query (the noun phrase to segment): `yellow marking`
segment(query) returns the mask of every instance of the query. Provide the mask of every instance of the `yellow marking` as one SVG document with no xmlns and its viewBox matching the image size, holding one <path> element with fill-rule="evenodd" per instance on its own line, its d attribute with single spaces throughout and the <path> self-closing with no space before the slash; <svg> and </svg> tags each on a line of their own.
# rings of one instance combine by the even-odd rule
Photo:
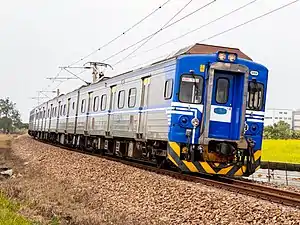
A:
<svg viewBox="0 0 300 225">
<path fill-rule="evenodd" d="M 261 150 L 257 150 L 254 154 L 254 159 L 256 162 L 259 158 L 260 156 L 261 158 Z"/>
<path fill-rule="evenodd" d="M 171 155 L 169 154 L 168 153 L 168 157 L 171 162 L 172 160 L 172 163 L 176 165 L 178 168 L 178 165 Z"/>
<path fill-rule="evenodd" d="M 256 172 L 259 168 L 260 170 L 260 165 L 256 167 L 255 170 Z"/>
<path fill-rule="evenodd" d="M 245 165 L 241 167 L 234 175 L 235 176 L 242 176 L 246 170 L 246 166 Z"/>
<path fill-rule="evenodd" d="M 200 65 L 200 72 L 204 72 L 205 70 L 205 65 L 201 64 L 203 65 Z"/>
<path fill-rule="evenodd" d="M 207 173 L 212 174 L 216 174 L 216 173 L 210 166 L 207 162 L 199 162 L 200 164 Z"/>
<path fill-rule="evenodd" d="M 191 172 L 200 172 L 198 170 L 192 162 L 190 162 L 183 160 L 184 163 Z"/>
<path fill-rule="evenodd" d="M 175 142 L 169 142 L 170 146 L 177 155 L 179 158 L 180 156 L 180 146 Z"/>
<path fill-rule="evenodd" d="M 230 167 L 223 168 L 216 174 L 220 174 L 224 175 L 228 173 L 233 167 L 234 166 L 228 166 Z"/>
<path fill-rule="evenodd" d="M 217 168 L 220 164 L 221 163 L 214 163 L 214 164 Z"/>
</svg>

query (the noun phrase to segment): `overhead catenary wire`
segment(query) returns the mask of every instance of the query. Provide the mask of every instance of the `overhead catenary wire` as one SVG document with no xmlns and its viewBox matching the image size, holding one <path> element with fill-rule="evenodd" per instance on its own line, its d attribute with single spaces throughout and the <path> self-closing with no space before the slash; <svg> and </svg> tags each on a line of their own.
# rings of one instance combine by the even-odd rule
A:
<svg viewBox="0 0 300 225">
<path fill-rule="evenodd" d="M 123 58 L 117 62 L 112 66 L 114 66 L 120 63 L 125 60 L 141 48 L 146 44 L 157 34 L 162 30 L 177 16 L 194 0 L 189 0 L 185 5 L 168 20 L 158 31 L 159 32 L 155 33 L 147 39 L 140 45 L 135 49 Z"/>
<path fill-rule="evenodd" d="M 218 0 L 213 0 L 208 3 L 202 6 L 182 17 L 172 23 L 167 25 L 159 30 L 148 36 L 122 50 L 118 52 L 103 60 L 101 61 L 104 62 L 125 51 L 133 47 L 146 40 L 155 35 L 163 30 L 168 28 L 191 16 L 201 10 L 207 7 L 217 1 Z M 91 55 L 95 53 L 99 50 L 107 46 L 108 44 L 108 43 L 98 48 L 100 49 L 95 50 L 94 53 L 91 53 L 85 57 L 82 58 L 82 60 L 78 60 L 78 62 L 75 62 L 69 65 L 68 67 L 69 67 L 85 59 Z M 165 2 L 160 8 L 170 2 L 170 0 L 169 0 Z M 56 79 L 61 72 L 61 71 L 60 71 L 56 77 L 55 77 Z M 141 22 L 145 20 L 146 18 L 143 20 L 142 18 Z M 151 16 L 153 14 L 152 12 Z M 137 23 L 136 27 L 138 25 Z"/>
<path fill-rule="evenodd" d="M 290 2 L 275 9 L 256 17 L 249 20 L 240 24 L 225 30 L 209 37 L 202 40 L 199 42 L 203 42 L 211 39 L 226 33 L 231 31 L 248 24 L 249 23 L 250 23 L 266 16 L 278 11 L 291 5 L 297 2 L 299 2 L 299 0 L 295 0 L 291 2 Z"/>
<path fill-rule="evenodd" d="M 65 80 L 61 81 L 59 81 L 60 83 L 53 89 L 56 89 L 63 83 L 67 81 Z M 77 75 L 74 77 L 78 77 L 79 75 L 85 72 L 86 72 L 86 70 L 82 70 L 82 71 L 74 75 Z M 86 81 L 82 80 L 82 81 L 86 83 Z M 70 72 L 69 70 L 68 72 Z M 77 78 L 77 79 L 78 79 L 79 78 Z M 81 81 L 81 78 L 80 79 Z"/>
<path fill-rule="evenodd" d="M 150 52 L 159 48 L 163 46 L 173 42 L 195 32 L 212 24 L 234 13 L 251 5 L 260 0 L 252 0 L 252 1 L 245 4 L 223 15 L 202 25 L 196 28 L 181 35 L 167 41 L 152 48 L 141 52 L 125 59 L 123 61 L 137 57 L 139 55 Z"/>
<path fill-rule="evenodd" d="M 120 38 L 124 35 L 128 33 L 128 32 L 136 27 L 154 14 L 159 10 L 161 9 L 170 2 L 173 0 L 168 0 L 151 12 L 134 24 L 128 28 L 120 34 L 115 37 L 106 43 L 95 50 L 88 54 L 76 61 L 68 65 L 68 67 L 72 66 L 80 62 L 94 54 L 104 48 L 111 44 Z M 52 81 L 52 83 L 53 83 L 55 79 L 59 76 L 63 69 L 60 69 L 60 70 L 57 74 Z M 49 88 L 50 88 L 51 83 L 46 87 Z"/>
<path fill-rule="evenodd" d="M 172 26 L 189 17 L 193 15 L 199 11 L 209 6 L 218 0 L 213 0 L 208 3 L 198 8 L 192 12 L 169 24 L 163 28 L 143 38 L 131 45 L 115 53 L 108 57 L 103 60 L 101 60 L 101 62 L 105 62 L 116 56 L 129 49 L 133 47 L 146 40 L 152 36 L 155 35 L 163 30 L 164 30 Z"/>
<path fill-rule="evenodd" d="M 256 17 L 249 20 L 240 24 L 225 30 L 211 36 L 204 39 L 199 42 L 201 42 L 209 40 L 226 33 L 241 27 L 266 16 L 276 12 L 293 4 L 299 1 L 300 0 L 296 0 L 291 2 L 290 2 L 273 10 L 268 11 L 268 12 Z M 252 4 L 253 0 L 252 2 L 238 8 L 238 9 L 231 11 L 231 12 L 239 10 L 242 8 L 246 7 L 246 5 Z M 218 20 L 226 16 L 228 14 L 225 14 L 225 15 L 218 18 L 215 20 Z M 153 61 L 157 59 L 161 58 L 161 56 L 153 59 L 151 60 Z M 141 65 L 146 64 L 144 63 L 140 64 L 138 65 Z M 194 30 L 199 29 L 201 28 L 197 28 Z M 211 22 L 208 23 L 212 23 L 212 20 Z M 191 33 L 191 30 L 190 32 L 187 33 Z M 178 39 L 180 38 L 178 37 L 177 37 Z M 139 44 L 141 42 L 140 40 Z M 185 35 L 187 35 L 186 33 Z M 163 44 L 165 44 L 164 42 Z M 173 42 L 173 39 L 172 40 Z"/>
<path fill-rule="evenodd" d="M 203 39 L 198 42 L 200 43 L 209 40 L 226 33 L 241 27 L 257 20 L 269 15 L 287 7 L 297 2 L 299 2 L 299 0 L 295 0 L 279 7 L 269 11 L 256 17 L 244 22 L 233 27 L 227 29 L 211 36 Z M 161 56 L 154 58 L 150 61 L 152 62 L 157 61 L 155 60 L 160 59 L 164 56 Z M 138 67 L 145 64 L 146 63 L 142 63 L 137 65 L 134 67 Z M 169 55 L 168 53 L 167 55 L 163 55 L 165 56 Z M 148 62 L 150 62 L 149 60 Z"/>
<path fill-rule="evenodd" d="M 84 60 L 94 54 L 111 44 L 117 40 L 124 35 L 128 33 L 128 32 L 136 27 L 150 17 L 170 2 L 173 0 L 167 0 L 161 5 L 157 8 L 144 17 L 136 23 L 131 26 L 120 34 L 115 37 L 103 45 L 78 60 L 74 62 L 67 66 L 69 67 L 78 63 Z"/>
</svg>

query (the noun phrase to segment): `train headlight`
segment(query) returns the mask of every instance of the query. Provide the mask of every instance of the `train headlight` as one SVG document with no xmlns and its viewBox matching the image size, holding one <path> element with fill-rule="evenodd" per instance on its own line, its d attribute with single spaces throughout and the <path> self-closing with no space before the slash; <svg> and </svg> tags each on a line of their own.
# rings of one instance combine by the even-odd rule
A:
<svg viewBox="0 0 300 225">
<path fill-rule="evenodd" d="M 199 125 L 199 120 L 197 118 L 193 118 L 191 122 L 194 127 L 200 126 Z"/>
<path fill-rule="evenodd" d="M 230 54 L 228 55 L 228 59 L 230 62 L 234 62 L 235 61 L 237 57 L 236 54 Z"/>
<path fill-rule="evenodd" d="M 218 55 L 218 59 L 222 61 L 224 61 L 226 58 L 226 53 L 220 52 Z"/>
</svg>

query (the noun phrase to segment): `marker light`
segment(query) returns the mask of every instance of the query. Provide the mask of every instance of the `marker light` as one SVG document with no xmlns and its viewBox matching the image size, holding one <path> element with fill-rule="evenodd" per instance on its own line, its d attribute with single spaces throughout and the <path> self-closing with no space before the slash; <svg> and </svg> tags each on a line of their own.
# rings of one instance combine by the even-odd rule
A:
<svg viewBox="0 0 300 225">
<path fill-rule="evenodd" d="M 197 118 L 193 118 L 191 122 L 194 127 L 197 127 L 199 124 L 199 120 Z"/>
<path fill-rule="evenodd" d="M 222 52 L 221 51 L 218 55 L 219 60 L 224 61 L 226 58 L 226 54 Z"/>
<path fill-rule="evenodd" d="M 230 54 L 228 55 L 228 59 L 230 62 L 234 62 L 236 59 L 236 55 L 234 54 Z"/>
</svg>

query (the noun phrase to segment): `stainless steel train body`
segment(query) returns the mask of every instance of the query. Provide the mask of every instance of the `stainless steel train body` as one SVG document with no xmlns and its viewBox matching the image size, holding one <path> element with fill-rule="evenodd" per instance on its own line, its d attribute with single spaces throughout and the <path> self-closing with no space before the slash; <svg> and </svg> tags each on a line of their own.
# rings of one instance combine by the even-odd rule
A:
<svg viewBox="0 0 300 225">
<path fill-rule="evenodd" d="M 198 44 L 174 55 L 174 56 L 146 67 L 110 78 L 104 78 L 100 81 L 80 88 L 67 94 L 59 96 L 37 107 L 30 112 L 29 134 L 36 137 L 83 149 L 88 149 L 118 156 L 132 158 L 164 164 L 169 163 L 183 171 L 232 176 L 240 176 L 252 174 L 260 165 L 262 134 L 268 70 L 263 66 L 253 62 L 237 49 L 202 45 Z"/>
</svg>

